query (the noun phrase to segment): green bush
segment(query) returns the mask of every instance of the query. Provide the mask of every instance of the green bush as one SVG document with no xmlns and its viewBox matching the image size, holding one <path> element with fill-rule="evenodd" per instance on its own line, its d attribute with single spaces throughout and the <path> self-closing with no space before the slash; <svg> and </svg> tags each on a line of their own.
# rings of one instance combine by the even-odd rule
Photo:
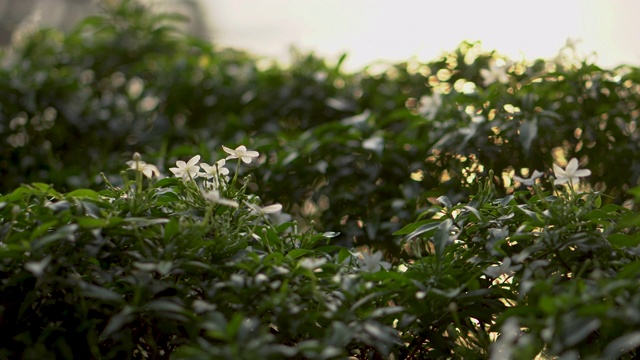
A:
<svg viewBox="0 0 640 360">
<path fill-rule="evenodd" d="M 297 223 L 289 221 L 280 204 L 264 206 L 258 196 L 247 193 L 251 178 L 237 176 L 242 162 L 252 163 L 260 154 L 240 148 L 224 148 L 227 157 L 207 166 L 198 155 L 169 169 L 176 177 L 164 178 L 155 165 L 146 163 L 135 153 L 121 188 L 111 185 L 99 192 L 83 188 L 63 194 L 42 183 L 27 184 L 0 198 L 0 280 L 2 335 L 0 357 L 67 358 L 295 358 L 318 359 L 395 357 L 400 358 L 530 358 L 539 353 L 586 358 L 631 356 L 640 343 L 637 288 L 638 251 L 637 214 L 615 204 L 602 205 L 602 194 L 592 191 L 582 192 L 576 178 L 589 175 L 568 166 L 566 171 L 554 169 L 556 190 L 523 178 L 529 190 L 498 198 L 491 178 L 485 180 L 471 201 L 455 205 L 444 195 L 415 221 L 396 232 L 409 260 L 394 259 L 392 264 L 382 259 L 382 252 L 364 248 L 351 249 L 333 244 L 336 232 L 300 231 Z M 237 161 L 231 178 L 225 160 Z"/>
<path fill-rule="evenodd" d="M 287 68 L 235 50 L 223 49 L 181 34 L 172 26 L 179 17 L 154 13 L 134 1 L 110 2 L 103 14 L 83 20 L 69 35 L 45 28 L 28 35 L 0 53 L 0 176 L 0 336 L 0 358 L 297 358 L 301 359 L 366 358 L 532 358 L 537 355 L 565 358 L 633 358 L 640 343 L 637 287 L 639 166 L 637 115 L 639 68 L 626 66 L 605 70 L 576 57 L 570 45 L 556 59 L 514 62 L 470 42 L 432 62 L 389 64 L 349 73 L 317 56 L 296 53 Z M 221 144 L 242 143 L 259 152 L 225 148 Z"/>
<path fill-rule="evenodd" d="M 593 169 L 593 185 L 621 204 L 628 188 L 638 185 L 637 124 L 633 104 L 637 103 L 638 68 L 626 66 L 609 71 L 572 57 L 571 48 L 562 49 L 564 56 L 556 60 L 512 63 L 498 55 L 481 50 L 480 45 L 465 43 L 440 59 L 423 64 L 413 62 L 389 65 L 382 72 L 369 69 L 349 74 L 313 55 L 296 54 L 290 67 L 264 66 L 260 59 L 238 52 L 218 49 L 202 41 L 182 35 L 171 26 L 175 17 L 155 14 L 134 2 L 123 1 L 80 23 L 69 35 L 50 30 L 39 30 L 3 52 L 0 74 L 2 97 L 0 133 L 6 140 L 0 155 L 3 193 L 25 183 L 36 181 L 50 183 L 67 190 L 102 184 L 102 178 L 95 175 L 102 170 L 116 182 L 117 166 L 130 152 L 142 149 L 159 160 L 161 168 L 192 151 L 209 153 L 225 142 L 253 142 L 274 165 L 257 172 L 256 183 L 265 188 L 262 196 L 301 208 L 306 204 L 316 222 L 332 228 L 346 219 L 344 237 L 365 242 L 385 240 L 427 202 L 414 200 L 419 194 L 444 192 L 459 200 L 474 192 L 473 179 L 495 169 L 497 182 L 503 182 L 502 172 L 518 174 L 522 168 L 547 167 L 557 158 L 577 156 Z M 438 109 L 427 106 L 433 94 L 441 97 Z M 502 74 L 501 81 L 485 82 L 485 77 Z M 270 186 L 285 180 L 291 187 Z M 620 164 L 613 173 L 610 164 Z"/>
</svg>

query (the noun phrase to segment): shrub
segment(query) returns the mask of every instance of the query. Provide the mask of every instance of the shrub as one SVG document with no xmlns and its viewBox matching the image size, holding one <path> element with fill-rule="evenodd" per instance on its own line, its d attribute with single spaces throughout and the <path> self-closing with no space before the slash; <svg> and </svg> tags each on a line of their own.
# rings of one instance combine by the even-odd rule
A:
<svg viewBox="0 0 640 360">
<path fill-rule="evenodd" d="M 111 185 L 99 192 L 83 188 L 62 194 L 42 183 L 27 184 L 0 198 L 2 328 L 4 341 L 0 353 L 1 357 L 122 358 L 288 358 L 333 359 L 347 356 L 413 358 L 531 357 L 541 352 L 558 356 L 613 357 L 631 354 L 638 344 L 635 287 L 639 237 L 636 230 L 637 215 L 622 207 L 611 204 L 602 206 L 601 193 L 578 191 L 577 176 L 589 175 L 576 170 L 577 160 L 565 170 L 555 168 L 556 184 L 570 182 L 558 190 L 524 178 L 530 189 L 497 199 L 491 176 L 468 203 L 455 205 L 444 195 L 415 222 L 397 231 L 409 260 L 395 259 L 393 264 L 382 260 L 382 252 L 364 248 L 351 249 L 331 244 L 335 232 L 300 231 L 296 222 L 287 221 L 279 204 L 264 206 L 258 196 L 247 193 L 250 177 L 238 177 L 240 164 L 250 163 L 260 155 L 243 147 L 224 148 L 227 157 L 208 166 L 196 156 L 171 168 L 174 178 L 163 178 L 156 166 L 143 161 L 137 152 L 129 163 L 122 189 Z M 230 178 L 225 160 L 236 160 L 234 175 Z"/>
</svg>

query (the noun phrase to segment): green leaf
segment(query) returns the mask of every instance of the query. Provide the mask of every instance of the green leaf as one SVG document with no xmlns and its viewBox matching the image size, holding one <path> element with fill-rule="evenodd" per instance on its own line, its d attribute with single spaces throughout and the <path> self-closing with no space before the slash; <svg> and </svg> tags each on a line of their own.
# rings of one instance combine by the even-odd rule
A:
<svg viewBox="0 0 640 360">
<path fill-rule="evenodd" d="M 640 331 L 633 331 L 633 332 L 625 334 L 617 338 L 609 343 L 605 348 L 602 354 L 602 359 L 619 359 L 624 355 L 636 349 L 640 346 Z"/>
<path fill-rule="evenodd" d="M 399 230 L 395 231 L 392 235 L 406 235 L 411 233 L 415 231 L 422 226 L 426 224 L 430 224 L 435 223 L 436 227 L 440 220 L 431 219 L 427 219 L 429 220 L 424 220 L 417 222 L 409 224 L 405 226 Z"/>
<path fill-rule="evenodd" d="M 161 312 L 179 312 L 177 313 L 185 312 L 186 309 L 182 306 L 171 301 L 163 299 L 159 299 L 157 300 L 153 300 L 149 302 L 144 306 L 146 309 Z"/>
<path fill-rule="evenodd" d="M 568 346 L 573 346 L 584 340 L 590 334 L 601 326 L 601 320 L 597 318 L 589 318 L 577 317 L 579 318 L 569 317 L 573 314 L 566 314 L 563 318 L 565 328 L 563 332 L 563 343 Z"/>
<path fill-rule="evenodd" d="M 443 195 L 443 196 L 438 197 L 436 200 L 446 207 L 446 209 L 450 211 L 452 208 L 453 207 L 451 202 L 449 198 L 448 197 Z"/>
<path fill-rule="evenodd" d="M 338 255 L 338 261 L 339 263 L 343 263 L 346 259 L 353 257 L 353 254 L 348 250 L 344 248 L 343 248 L 339 250 Z"/>
<path fill-rule="evenodd" d="M 123 296 L 109 289 L 89 283 L 83 282 L 80 285 L 81 290 L 79 295 L 83 296 L 102 300 L 108 302 L 119 304 L 123 304 L 124 302 Z"/>
<path fill-rule="evenodd" d="M 39 239 L 35 239 L 32 243 L 32 248 L 35 250 L 44 247 L 50 243 L 54 242 L 58 240 L 67 239 L 72 239 L 76 230 L 78 229 L 78 224 L 69 224 L 56 229 L 54 232 Z"/>
<path fill-rule="evenodd" d="M 640 234 L 631 235 L 623 234 L 613 234 L 609 236 L 608 235 L 607 240 L 613 245 L 623 247 L 634 247 L 640 245 Z"/>
<path fill-rule="evenodd" d="M 124 222 L 133 224 L 140 227 L 152 226 L 153 225 L 164 224 L 169 222 L 169 219 L 163 218 L 154 218 L 154 219 L 138 217 L 130 217 L 124 219 Z"/>
<path fill-rule="evenodd" d="M 480 213 L 476 208 L 469 206 L 464 206 L 463 208 L 468 211 L 472 213 L 476 218 L 477 221 L 483 222 L 483 219 Z"/>
<path fill-rule="evenodd" d="M 451 219 L 447 219 L 440 223 L 436 232 L 433 237 L 433 241 L 435 250 L 436 257 L 439 259 L 442 259 L 446 245 L 447 245 L 450 239 L 450 230 L 453 225 L 453 221 Z"/>
<path fill-rule="evenodd" d="M 171 187 L 179 185 L 182 185 L 182 180 L 181 178 L 173 177 L 169 177 L 159 180 L 155 183 L 155 188 Z"/>
<path fill-rule="evenodd" d="M 294 249 L 287 254 L 287 256 L 293 259 L 294 259 L 310 254 L 311 254 L 315 252 L 313 250 L 303 249 Z"/>
<path fill-rule="evenodd" d="M 619 225 L 623 227 L 629 227 L 640 226 L 640 213 L 629 213 L 624 215 L 623 215 L 618 222 L 618 226 Z"/>
<path fill-rule="evenodd" d="M 295 222 L 285 222 L 283 223 L 278 225 L 274 227 L 278 233 L 282 233 L 288 229 L 296 226 L 298 224 Z"/>
<path fill-rule="evenodd" d="M 386 307 L 378 308 L 371 312 L 370 317 L 376 318 L 379 317 L 396 314 L 400 313 L 405 311 L 405 308 L 401 306 L 395 306 L 391 307 Z"/>
<path fill-rule="evenodd" d="M 180 197 L 174 193 L 169 191 L 161 194 L 156 197 L 155 201 L 157 205 L 161 205 L 174 203 L 180 201 Z"/>
<path fill-rule="evenodd" d="M 103 228 L 108 226 L 109 225 L 109 221 L 107 219 L 90 217 L 88 216 L 81 216 L 83 217 L 78 217 L 76 221 L 78 225 L 82 228 L 92 229 L 97 228 Z"/>
<path fill-rule="evenodd" d="M 112 334 L 118 331 L 125 325 L 129 323 L 134 320 L 135 316 L 134 317 L 135 312 L 133 308 L 129 306 L 125 306 L 121 312 L 110 318 L 106 326 L 101 335 L 102 339 L 107 338 Z"/>
<path fill-rule="evenodd" d="M 94 200 L 100 200 L 100 195 L 96 192 L 92 190 L 88 189 L 80 189 L 69 192 L 65 195 L 66 199 L 69 200 L 75 198 L 88 198 Z"/>
<path fill-rule="evenodd" d="M 585 215 L 585 218 L 590 220 L 609 219 L 614 219 L 620 217 L 617 214 L 604 211 L 601 209 L 596 209 L 591 211 Z"/>
<path fill-rule="evenodd" d="M 30 239 L 31 241 L 39 237 L 50 230 L 53 229 L 58 222 L 58 220 L 53 220 L 40 225 L 31 232 Z"/>
<path fill-rule="evenodd" d="M 62 196 L 60 193 L 53 189 L 53 186 L 49 184 L 41 183 L 35 182 L 37 183 L 32 183 L 31 186 L 44 192 L 45 194 L 53 196 L 57 198 L 61 198 Z"/>
<path fill-rule="evenodd" d="M 167 241 L 179 234 L 180 230 L 180 227 L 179 222 L 177 218 L 171 218 L 169 222 L 165 224 L 164 231 L 164 240 Z"/>
</svg>

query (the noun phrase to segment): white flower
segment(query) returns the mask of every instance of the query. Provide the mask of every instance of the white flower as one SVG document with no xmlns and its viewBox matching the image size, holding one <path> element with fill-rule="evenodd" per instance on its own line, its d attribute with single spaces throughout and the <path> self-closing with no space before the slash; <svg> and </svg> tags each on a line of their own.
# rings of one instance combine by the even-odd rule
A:
<svg viewBox="0 0 640 360">
<path fill-rule="evenodd" d="M 442 104 L 442 99 L 440 93 L 435 92 L 430 96 L 426 95 L 421 97 L 419 101 L 420 105 L 419 111 L 422 116 L 429 120 L 434 120 L 437 113 Z"/>
<path fill-rule="evenodd" d="M 328 260 L 325 258 L 306 258 L 299 262 L 300 266 L 308 270 L 313 271 L 318 268 L 325 264 Z"/>
<path fill-rule="evenodd" d="M 497 81 L 501 83 L 505 84 L 509 82 L 509 77 L 506 71 L 508 66 L 504 65 L 500 66 L 494 62 L 489 65 L 489 69 L 480 69 L 480 73 L 484 80 L 483 83 L 485 86 L 489 86 Z"/>
<path fill-rule="evenodd" d="M 485 118 L 483 115 L 479 115 L 477 114 L 475 115 L 470 115 L 472 124 L 473 123 L 478 124 L 484 123 L 486 119 Z"/>
<path fill-rule="evenodd" d="M 177 167 L 172 168 L 168 169 L 177 177 L 182 177 L 183 181 L 188 181 L 197 177 L 198 175 L 198 167 L 197 165 L 200 159 L 200 154 L 193 157 L 186 163 L 180 159 L 176 163 Z"/>
<path fill-rule="evenodd" d="M 230 155 L 226 157 L 226 160 L 240 158 L 243 162 L 247 164 L 251 163 L 253 159 L 259 156 L 259 153 L 256 151 L 248 150 L 243 144 L 235 149 L 231 149 L 223 145 L 223 150 Z"/>
<path fill-rule="evenodd" d="M 534 170 L 534 171 L 530 178 L 529 179 L 525 179 L 518 176 L 513 175 L 514 180 L 526 186 L 532 186 L 535 182 L 535 180 L 541 177 L 542 177 L 543 173 L 536 170 Z"/>
<path fill-rule="evenodd" d="M 149 164 L 141 160 L 141 156 L 137 151 L 133 155 L 133 160 L 127 161 L 126 163 L 129 167 L 129 169 L 139 171 L 148 178 L 150 178 L 154 176 L 159 177 L 160 173 L 158 169 L 155 165 Z"/>
<path fill-rule="evenodd" d="M 214 204 L 218 204 L 237 208 L 239 206 L 238 202 L 229 199 L 223 198 L 220 195 L 219 191 L 215 190 L 210 191 L 202 190 L 201 189 L 201 193 L 204 198 Z"/>
<path fill-rule="evenodd" d="M 282 205 L 280 204 L 274 204 L 263 207 L 261 207 L 257 205 L 245 202 L 246 204 L 250 209 L 253 213 L 262 214 L 272 214 L 279 213 L 282 209 Z"/>
<path fill-rule="evenodd" d="M 566 40 L 565 44 L 565 48 L 575 51 L 577 47 L 577 44 L 583 40 L 575 38 L 568 37 Z"/>
<path fill-rule="evenodd" d="M 360 269 L 363 271 L 372 272 L 377 272 L 382 268 L 389 269 L 391 266 L 390 262 L 382 261 L 382 251 L 378 251 L 372 255 L 365 252 L 361 253 L 362 257 L 359 261 L 360 265 Z"/>
<path fill-rule="evenodd" d="M 572 158 L 568 163 L 565 169 L 563 169 L 557 165 L 553 164 L 554 173 L 556 178 L 555 185 L 561 185 L 567 183 L 573 186 L 573 184 L 579 182 L 579 177 L 586 177 L 591 175 L 591 171 L 587 169 L 579 169 L 578 166 L 579 166 L 577 158 Z"/>
<path fill-rule="evenodd" d="M 205 172 L 199 175 L 208 179 L 219 176 L 217 175 L 225 176 L 229 174 L 229 169 L 224 167 L 226 160 L 222 159 L 218 161 L 213 165 L 210 165 L 205 163 L 201 163 L 200 166 Z"/>
</svg>

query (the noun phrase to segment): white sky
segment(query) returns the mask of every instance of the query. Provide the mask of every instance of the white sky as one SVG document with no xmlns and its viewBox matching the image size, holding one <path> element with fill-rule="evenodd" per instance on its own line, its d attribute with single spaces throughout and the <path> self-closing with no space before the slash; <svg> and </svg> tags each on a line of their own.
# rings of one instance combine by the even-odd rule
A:
<svg viewBox="0 0 640 360">
<path fill-rule="evenodd" d="M 428 0 L 201 0 L 212 23 L 215 43 L 242 49 L 287 62 L 290 45 L 294 45 L 303 50 L 310 50 L 334 60 L 343 52 L 349 53 L 346 64 L 349 69 L 358 69 L 377 60 L 401 61 L 414 57 L 426 61 L 436 59 L 442 51 L 453 50 L 462 40 L 480 40 L 486 50 L 496 50 L 513 58 L 548 58 L 555 55 L 568 38 L 579 39 L 578 50 L 584 55 L 597 52 L 597 64 L 612 66 L 622 63 L 640 65 L 640 42 L 636 39 L 640 31 L 640 1 L 632 0 Z"/>
</svg>

